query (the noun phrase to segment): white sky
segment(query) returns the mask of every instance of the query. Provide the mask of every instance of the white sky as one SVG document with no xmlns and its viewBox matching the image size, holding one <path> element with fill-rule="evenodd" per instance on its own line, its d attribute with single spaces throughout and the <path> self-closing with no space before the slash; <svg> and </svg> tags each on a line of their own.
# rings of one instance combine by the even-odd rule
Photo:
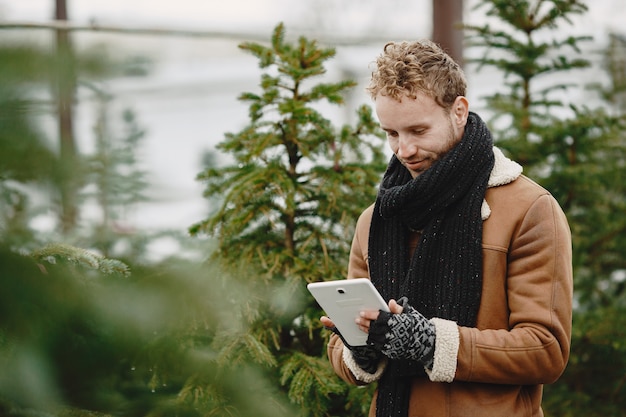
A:
<svg viewBox="0 0 626 417">
<path fill-rule="evenodd" d="M 430 0 L 404 1 L 398 0 L 247 0 L 67 0 L 70 19 L 78 23 L 85 23 L 93 19 L 101 24 L 163 26 L 178 28 L 182 26 L 188 29 L 228 29 L 237 31 L 268 30 L 280 21 L 288 23 L 308 21 L 310 25 L 318 20 L 320 14 L 324 13 L 324 23 L 333 25 L 335 30 L 353 29 L 355 24 L 371 23 L 377 21 L 391 27 L 401 27 L 414 26 L 416 21 L 421 22 L 421 15 L 426 22 L 431 10 Z M 44 21 L 52 18 L 54 11 L 54 0 L 0 0 L 0 19 L 13 20 L 29 20 Z M 408 6 L 394 7 L 402 4 L 409 5 L 408 14 L 401 11 Z"/>
<path fill-rule="evenodd" d="M 268 1 L 242 0 L 227 1 L 219 0 L 110 0 L 67 0 L 69 11 L 69 18 L 78 22 L 85 22 L 91 19 L 108 23 L 116 23 L 124 25 L 140 23 L 158 25 L 166 24 L 176 26 L 182 25 L 201 26 L 208 24 L 218 24 L 222 22 L 247 24 L 262 21 L 273 20 L 272 15 L 280 14 L 275 7 L 261 7 Z M 24 19 L 41 21 L 51 19 L 54 13 L 54 0 L 1 0 L 0 5 L 0 15 L 6 19 L 17 20 Z M 288 4 L 286 1 L 272 0 L 268 3 L 279 5 L 278 11 L 282 10 L 281 3 Z"/>
<path fill-rule="evenodd" d="M 81 23 L 93 19 L 107 23 L 130 24 L 142 23 L 157 25 L 167 24 L 175 26 L 186 25 L 200 28 L 209 25 L 244 27 L 249 26 L 261 28 L 274 25 L 278 20 L 289 20 L 301 14 L 303 9 L 330 8 L 342 13 L 349 12 L 348 20 L 352 22 L 359 17 L 357 13 L 366 14 L 367 9 L 376 11 L 375 17 L 379 20 L 394 16 L 393 25 L 404 24 L 406 15 L 414 21 L 421 9 L 425 15 L 430 12 L 431 0 L 412 0 L 409 4 L 407 13 L 397 13 L 393 1 L 388 0 L 368 1 L 366 7 L 353 7 L 364 4 L 365 0 L 355 2 L 331 0 L 67 0 L 71 19 Z M 46 20 L 52 18 L 54 0 L 0 0 L 0 20 Z M 589 12 L 580 23 L 588 28 L 600 25 L 616 30 L 622 27 L 625 15 L 624 0 L 588 0 Z M 474 5 L 476 0 L 466 0 L 467 5 Z"/>
</svg>

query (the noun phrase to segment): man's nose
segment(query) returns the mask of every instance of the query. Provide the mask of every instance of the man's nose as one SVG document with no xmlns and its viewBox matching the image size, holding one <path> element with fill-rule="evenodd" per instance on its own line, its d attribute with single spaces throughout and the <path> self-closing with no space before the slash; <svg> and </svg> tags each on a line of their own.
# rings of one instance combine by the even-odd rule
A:
<svg viewBox="0 0 626 417">
<path fill-rule="evenodd" d="M 398 141 L 398 145 L 397 156 L 402 159 L 406 159 L 414 155 L 416 151 L 416 147 L 414 143 L 410 139 L 405 136 L 400 136 Z"/>
</svg>

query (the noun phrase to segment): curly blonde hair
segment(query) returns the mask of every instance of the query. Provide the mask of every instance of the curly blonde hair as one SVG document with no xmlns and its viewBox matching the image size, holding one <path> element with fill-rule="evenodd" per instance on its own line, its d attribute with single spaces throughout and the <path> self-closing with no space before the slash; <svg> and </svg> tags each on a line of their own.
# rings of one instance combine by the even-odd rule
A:
<svg viewBox="0 0 626 417">
<path fill-rule="evenodd" d="M 367 90 L 373 99 L 380 94 L 399 100 L 405 95 L 411 98 L 415 98 L 418 91 L 431 97 L 442 107 L 449 109 L 458 96 L 466 96 L 467 83 L 464 72 L 458 64 L 434 42 L 427 40 L 410 42 L 390 42 L 385 45 L 382 54 L 376 59 L 376 67 Z"/>
</svg>

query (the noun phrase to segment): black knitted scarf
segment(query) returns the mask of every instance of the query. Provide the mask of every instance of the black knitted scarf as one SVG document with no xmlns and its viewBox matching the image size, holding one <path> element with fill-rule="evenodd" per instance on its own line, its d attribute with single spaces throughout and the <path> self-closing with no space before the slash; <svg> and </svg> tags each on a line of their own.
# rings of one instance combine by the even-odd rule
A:
<svg viewBox="0 0 626 417">
<path fill-rule="evenodd" d="M 376 202 L 369 235 L 369 264 L 371 280 L 386 300 L 407 296 L 411 305 L 429 319 L 435 317 L 451 320 L 463 326 L 475 326 L 482 288 L 482 229 L 481 208 L 490 174 L 494 164 L 493 144 L 490 132 L 478 115 L 470 112 L 463 138 L 457 145 L 425 172 L 413 179 L 407 169 L 393 156 L 384 175 Z M 411 360 L 391 360 L 378 385 L 377 417 L 407 417 L 411 382 L 412 377 L 424 374 L 423 365 Z M 411 231 L 422 231 L 419 243 L 413 255 L 409 260 L 408 238 Z"/>
</svg>

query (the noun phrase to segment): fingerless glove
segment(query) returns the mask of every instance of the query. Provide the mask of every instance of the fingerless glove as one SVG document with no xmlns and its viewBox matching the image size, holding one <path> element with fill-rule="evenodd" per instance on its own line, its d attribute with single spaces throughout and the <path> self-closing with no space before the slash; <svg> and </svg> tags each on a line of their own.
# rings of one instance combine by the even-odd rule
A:
<svg viewBox="0 0 626 417">
<path fill-rule="evenodd" d="M 344 346 L 348 348 L 352 354 L 354 360 L 358 366 L 369 374 L 373 374 L 377 371 L 379 363 L 383 356 L 380 350 L 371 345 L 355 346 L 349 345 L 336 327 L 326 327 L 326 328 L 339 336 L 343 342 Z"/>
<path fill-rule="evenodd" d="M 401 314 L 394 314 L 380 310 L 379 318 L 371 324 L 367 343 L 380 351 L 390 359 L 411 359 L 421 362 L 427 369 L 432 369 L 436 334 L 434 324 L 428 320 L 420 313 L 407 303 L 405 296 L 397 302 L 404 307 Z"/>
</svg>

